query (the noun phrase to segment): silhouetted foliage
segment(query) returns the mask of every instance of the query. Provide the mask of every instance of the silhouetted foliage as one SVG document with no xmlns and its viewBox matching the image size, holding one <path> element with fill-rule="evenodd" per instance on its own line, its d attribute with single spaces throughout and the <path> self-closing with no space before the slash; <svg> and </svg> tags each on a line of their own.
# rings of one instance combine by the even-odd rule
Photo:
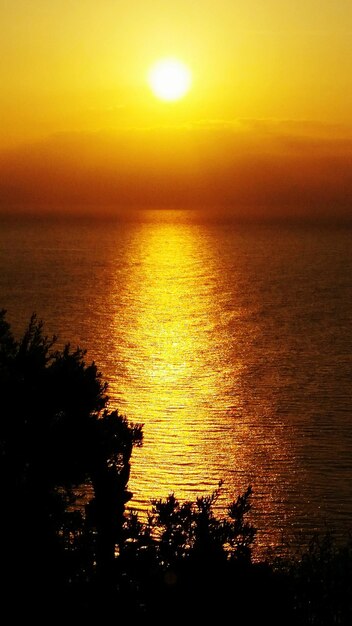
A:
<svg viewBox="0 0 352 626">
<path fill-rule="evenodd" d="M 194 502 L 189 501 L 181 503 L 172 493 L 165 499 L 153 500 L 151 511 L 146 522 L 142 523 L 134 511 L 127 517 L 124 529 L 125 535 L 120 550 L 120 566 L 125 582 L 125 595 L 133 592 L 135 606 L 144 606 L 155 617 L 159 615 L 160 620 L 175 602 L 179 610 L 187 610 L 188 616 L 199 617 L 207 612 L 207 605 L 203 605 L 204 597 L 211 598 L 214 603 L 220 602 L 218 613 L 222 611 L 226 603 L 221 598 L 226 577 L 235 585 L 239 571 L 242 575 L 251 569 L 251 548 L 255 535 L 255 528 L 245 519 L 250 509 L 251 487 L 230 505 L 224 517 L 216 516 L 215 509 L 220 494 L 222 483 L 211 495 L 198 497 Z"/>
<path fill-rule="evenodd" d="M 183 560 L 222 562 L 226 560 L 238 560 L 250 562 L 251 556 L 251 548 L 255 535 L 255 528 L 244 519 L 250 508 L 251 487 L 227 508 L 227 516 L 223 518 L 216 517 L 214 507 L 220 495 L 222 483 L 220 482 L 218 488 L 209 496 L 198 497 L 195 502 L 188 501 L 181 503 L 177 500 L 174 494 L 170 494 L 165 500 L 152 500 L 152 509 L 146 524 L 141 524 L 135 514 L 131 515 L 125 525 L 125 531 L 133 540 L 133 549 L 138 551 L 141 547 L 155 550 L 154 556 L 158 563 L 165 568 L 175 565 L 178 561 Z"/>
<path fill-rule="evenodd" d="M 132 447 L 142 443 L 142 428 L 138 425 L 131 425 L 116 411 L 108 411 L 107 387 L 94 363 L 87 365 L 84 360 L 85 352 L 79 348 L 72 350 L 68 344 L 61 350 L 55 349 L 56 337 L 49 338 L 43 334 L 43 324 L 33 315 L 26 331 L 20 341 L 15 341 L 5 317 L 5 311 L 0 311 L 0 387 L 1 409 L 0 432 L 0 481 L 2 504 L 1 528 L 2 554 L 8 553 L 8 562 L 15 565 L 15 574 L 27 572 L 36 563 L 40 569 L 55 576 L 61 565 L 63 541 L 68 531 L 69 508 L 75 502 L 73 487 L 90 483 L 95 494 L 89 513 L 90 528 L 94 528 L 95 559 L 100 570 L 106 573 L 114 556 L 115 544 L 119 542 L 125 504 L 133 495 L 127 490 Z"/>
</svg>

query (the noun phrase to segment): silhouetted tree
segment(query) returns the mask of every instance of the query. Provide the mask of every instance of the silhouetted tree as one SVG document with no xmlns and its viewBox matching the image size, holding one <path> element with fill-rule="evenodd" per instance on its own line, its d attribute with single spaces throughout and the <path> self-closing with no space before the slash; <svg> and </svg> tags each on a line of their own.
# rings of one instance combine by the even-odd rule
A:
<svg viewBox="0 0 352 626">
<path fill-rule="evenodd" d="M 132 425 L 116 411 L 108 411 L 107 384 L 103 382 L 94 362 L 88 365 L 84 361 L 85 352 L 78 348 L 73 351 L 68 344 L 61 350 L 55 349 L 57 337 L 48 338 L 43 332 L 43 324 L 33 315 L 26 331 L 19 341 L 15 340 L 5 316 L 5 311 L 0 311 L 0 441 L 1 549 L 2 560 L 18 579 L 28 577 L 33 581 L 35 564 L 42 578 L 58 570 L 62 554 L 61 545 L 67 518 L 67 511 L 74 501 L 73 489 L 80 485 L 91 484 L 95 496 L 88 512 L 89 524 L 95 528 L 96 548 L 95 558 L 101 572 L 107 572 L 113 562 L 115 545 L 120 539 L 125 504 L 133 495 L 127 490 L 132 448 L 142 443 L 142 429 L 140 425 Z"/>
</svg>

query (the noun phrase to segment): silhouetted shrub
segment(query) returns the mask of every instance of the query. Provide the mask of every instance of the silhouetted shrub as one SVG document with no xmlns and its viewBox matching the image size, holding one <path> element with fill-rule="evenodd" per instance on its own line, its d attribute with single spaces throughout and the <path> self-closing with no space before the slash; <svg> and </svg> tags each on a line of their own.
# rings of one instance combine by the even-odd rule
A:
<svg viewBox="0 0 352 626">
<path fill-rule="evenodd" d="M 159 615 L 160 620 L 176 604 L 180 610 L 187 611 L 188 616 L 199 617 L 209 606 L 210 598 L 214 605 L 218 603 L 218 612 L 224 611 L 228 601 L 222 598 L 226 585 L 238 586 L 241 577 L 252 571 L 251 550 L 255 535 L 255 528 L 245 520 L 250 508 L 251 486 L 228 507 L 226 514 L 222 517 L 215 515 L 215 506 L 220 494 L 221 484 L 211 495 L 198 497 L 195 502 L 181 502 L 172 494 L 165 499 L 154 500 L 146 522 L 141 522 L 136 513 L 130 513 L 124 526 L 124 540 L 120 549 L 120 567 L 125 583 L 125 596 L 133 591 L 134 605 L 142 607 L 155 617 Z M 208 605 L 204 605 L 204 597 L 207 598 Z"/>
<path fill-rule="evenodd" d="M 255 537 L 255 528 L 244 519 L 250 508 L 250 498 L 252 493 L 251 486 L 228 507 L 226 516 L 222 518 L 215 517 L 214 506 L 219 497 L 222 483 L 219 483 L 219 487 L 209 496 L 198 497 L 195 502 L 188 501 L 181 504 L 172 493 L 166 499 L 153 500 L 151 513 L 149 513 L 147 524 L 140 524 L 136 515 L 132 514 L 125 525 L 126 532 L 132 535 L 135 550 L 147 547 L 154 549 L 156 559 L 161 566 L 168 567 L 183 559 L 203 559 L 215 561 L 233 560 L 250 561 L 251 555 L 251 547 Z"/>
</svg>

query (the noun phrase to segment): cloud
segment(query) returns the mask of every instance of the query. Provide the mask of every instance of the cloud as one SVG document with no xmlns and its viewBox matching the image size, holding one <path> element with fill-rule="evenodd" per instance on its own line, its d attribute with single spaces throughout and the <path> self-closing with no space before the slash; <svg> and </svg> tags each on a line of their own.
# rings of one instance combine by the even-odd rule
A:
<svg viewBox="0 0 352 626">
<path fill-rule="evenodd" d="M 352 219 L 352 134 L 347 128 L 302 122 L 253 120 L 241 120 L 229 123 L 218 120 L 203 120 L 196 124 L 172 128 L 131 129 L 117 133 L 71 133 L 54 135 L 43 142 L 0 153 L 0 211 L 5 212 L 56 212 L 101 214 L 118 212 L 125 214 L 136 208 L 174 208 L 199 209 L 206 215 L 225 214 L 240 218 L 280 218 L 291 217 Z"/>
</svg>

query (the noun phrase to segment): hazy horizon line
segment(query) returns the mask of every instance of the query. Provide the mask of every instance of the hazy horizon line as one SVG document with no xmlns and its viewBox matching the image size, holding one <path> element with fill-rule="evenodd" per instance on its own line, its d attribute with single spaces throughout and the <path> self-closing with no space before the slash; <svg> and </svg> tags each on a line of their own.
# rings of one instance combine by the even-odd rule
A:
<svg viewBox="0 0 352 626">
<path fill-rule="evenodd" d="M 226 224 L 253 226 L 286 226 L 352 227 L 352 215 L 341 215 L 321 214 L 313 216 L 308 214 L 292 215 L 275 215 L 233 214 L 228 211 L 214 208 L 209 211 L 209 206 L 203 210 L 196 208 L 163 208 L 147 207 L 140 209 L 129 208 L 128 213 L 123 209 L 109 209 L 102 212 L 91 210 L 76 212 L 70 212 L 70 206 L 65 209 L 58 209 L 50 212 L 46 211 L 24 210 L 19 209 L 15 211 L 0 209 L 0 222 L 46 222 L 50 223 L 57 222 L 90 222 L 127 223 L 164 222 Z"/>
</svg>

